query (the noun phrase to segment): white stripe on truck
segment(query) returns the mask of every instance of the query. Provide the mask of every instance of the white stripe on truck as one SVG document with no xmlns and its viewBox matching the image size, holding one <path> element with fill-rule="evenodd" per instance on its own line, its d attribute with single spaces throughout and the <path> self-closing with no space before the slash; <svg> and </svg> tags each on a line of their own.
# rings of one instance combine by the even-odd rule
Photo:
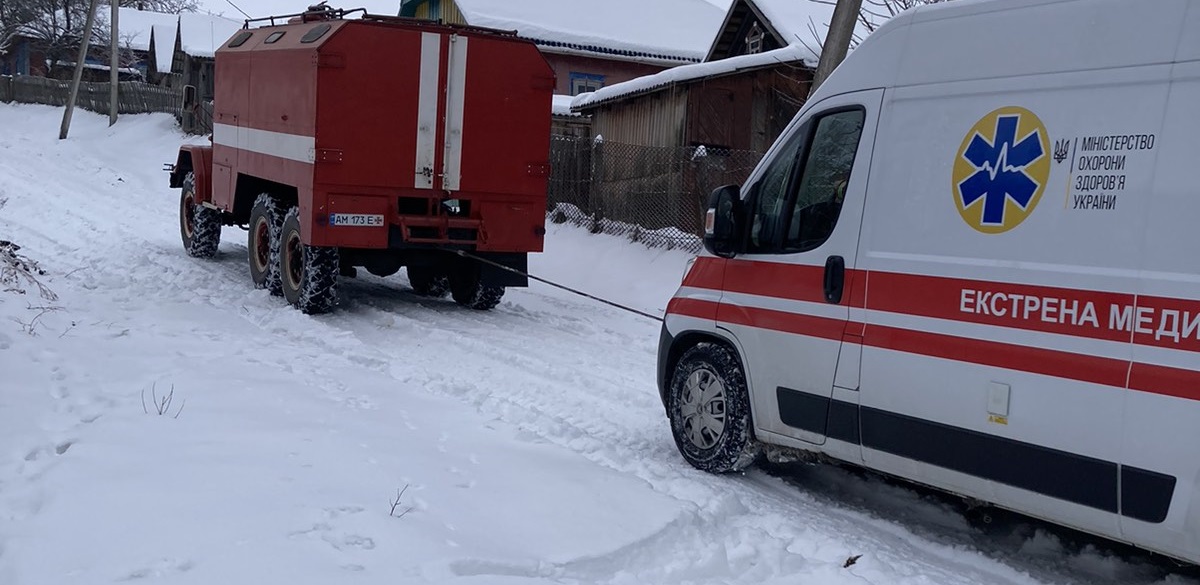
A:
<svg viewBox="0 0 1200 585">
<path fill-rule="evenodd" d="M 463 136 L 463 120 L 465 101 L 465 91 L 468 45 L 468 38 L 452 34 L 450 39 L 449 64 L 445 129 L 445 147 L 443 179 L 443 190 L 454 191 L 460 189 Z"/>
<path fill-rule="evenodd" d="M 306 136 L 221 124 L 214 124 L 213 133 L 213 143 L 225 146 L 310 164 L 315 161 L 315 137 Z"/>
<path fill-rule="evenodd" d="M 415 189 L 431 189 L 433 185 L 433 177 L 435 165 L 437 114 L 438 107 L 441 41 L 440 33 L 422 33 L 420 53 L 420 64 L 417 116 L 415 174 Z"/>
</svg>

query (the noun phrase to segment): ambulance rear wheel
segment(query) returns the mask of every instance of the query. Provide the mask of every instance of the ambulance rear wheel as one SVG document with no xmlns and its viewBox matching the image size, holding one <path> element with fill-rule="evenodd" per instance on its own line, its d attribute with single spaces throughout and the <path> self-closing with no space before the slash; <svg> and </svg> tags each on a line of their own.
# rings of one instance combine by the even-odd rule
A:
<svg viewBox="0 0 1200 585">
<path fill-rule="evenodd" d="M 736 354 L 728 346 L 712 343 L 701 343 L 685 351 L 674 369 L 667 397 L 667 411 L 673 436 L 680 452 L 688 463 L 701 470 L 716 473 L 740 471 L 752 464 L 758 455 L 759 447 L 753 436 L 751 411 L 744 372 Z"/>
<path fill-rule="evenodd" d="M 257 198 L 250 214 L 248 242 L 248 260 L 252 280 L 257 288 L 267 289 L 272 295 L 282 295 L 282 287 L 279 257 L 281 233 L 286 209 L 278 199 L 267 193 L 262 193 Z"/>
<path fill-rule="evenodd" d="M 333 247 L 321 247 L 302 244 L 299 209 L 293 206 L 285 215 L 280 237 L 279 262 L 283 295 L 288 302 L 307 314 L 318 314 L 330 311 L 337 303 L 337 281 L 340 270 L 338 249 Z"/>
<path fill-rule="evenodd" d="M 443 298 L 449 291 L 449 280 L 445 273 L 432 267 L 418 266 L 408 266 L 407 271 L 410 284 L 414 292 L 419 295 L 436 298 Z"/>
<path fill-rule="evenodd" d="M 220 211 L 205 207 L 197 202 L 195 194 L 195 183 L 194 174 L 190 172 L 184 178 L 181 191 L 180 212 L 180 229 L 183 246 L 188 255 L 198 258 L 211 258 L 215 256 L 219 246 L 222 224 Z"/>
</svg>

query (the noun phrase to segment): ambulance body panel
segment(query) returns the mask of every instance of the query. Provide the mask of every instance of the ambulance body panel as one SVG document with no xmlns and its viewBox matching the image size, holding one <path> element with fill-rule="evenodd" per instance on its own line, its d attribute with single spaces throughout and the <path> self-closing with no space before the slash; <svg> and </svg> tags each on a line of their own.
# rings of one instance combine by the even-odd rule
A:
<svg viewBox="0 0 1200 585">
<path fill-rule="evenodd" d="M 744 375 L 756 443 L 804 449 L 1190 561 L 1200 561 L 1200 457 L 1200 230 L 1200 168 L 1200 6 L 1182 0 L 1147 4 L 1112 1 L 1007 1 L 948 3 L 905 12 L 866 39 L 803 108 L 732 201 L 728 193 L 714 193 L 707 244 L 668 309 L 660 352 L 660 387 L 682 452 L 688 440 L 711 444 L 674 405 L 691 404 L 683 368 L 714 369 L 689 357 L 688 349 L 704 342 L 735 351 Z M 719 405 L 703 404 L 706 424 L 740 415 L 723 394 Z"/>
</svg>

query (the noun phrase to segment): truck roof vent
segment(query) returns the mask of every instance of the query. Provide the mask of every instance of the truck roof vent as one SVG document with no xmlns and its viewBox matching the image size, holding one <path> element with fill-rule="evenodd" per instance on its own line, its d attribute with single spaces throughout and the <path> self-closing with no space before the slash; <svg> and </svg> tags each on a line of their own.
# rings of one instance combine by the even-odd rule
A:
<svg viewBox="0 0 1200 585">
<path fill-rule="evenodd" d="M 332 27 L 328 22 L 314 27 L 304 34 L 300 41 L 302 43 L 311 43 L 316 41 L 325 35 Z"/>
<path fill-rule="evenodd" d="M 228 47 L 233 48 L 240 47 L 252 37 L 253 33 L 250 31 L 242 31 L 237 35 L 229 42 Z"/>
</svg>

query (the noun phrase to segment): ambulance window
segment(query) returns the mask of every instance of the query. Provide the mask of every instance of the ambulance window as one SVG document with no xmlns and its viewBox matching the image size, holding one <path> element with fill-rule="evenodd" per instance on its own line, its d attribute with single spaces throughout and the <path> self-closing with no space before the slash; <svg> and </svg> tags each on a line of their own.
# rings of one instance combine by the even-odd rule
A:
<svg viewBox="0 0 1200 585">
<path fill-rule="evenodd" d="M 285 31 L 277 31 L 272 33 L 265 39 L 264 44 L 272 44 L 276 42 L 285 35 Z"/>
<path fill-rule="evenodd" d="M 799 180 L 788 223 L 787 237 L 784 244 L 785 252 L 799 252 L 813 249 L 824 243 L 830 236 L 837 222 L 850 177 L 862 130 L 865 114 L 860 108 L 825 115 L 818 120 Z"/>
<path fill-rule="evenodd" d="M 793 133 L 779 150 L 755 183 L 747 187 L 745 199 L 751 206 L 747 252 L 771 252 L 778 248 L 784 211 L 787 204 L 790 181 L 799 156 L 799 151 L 809 133 L 802 127 Z"/>
</svg>

